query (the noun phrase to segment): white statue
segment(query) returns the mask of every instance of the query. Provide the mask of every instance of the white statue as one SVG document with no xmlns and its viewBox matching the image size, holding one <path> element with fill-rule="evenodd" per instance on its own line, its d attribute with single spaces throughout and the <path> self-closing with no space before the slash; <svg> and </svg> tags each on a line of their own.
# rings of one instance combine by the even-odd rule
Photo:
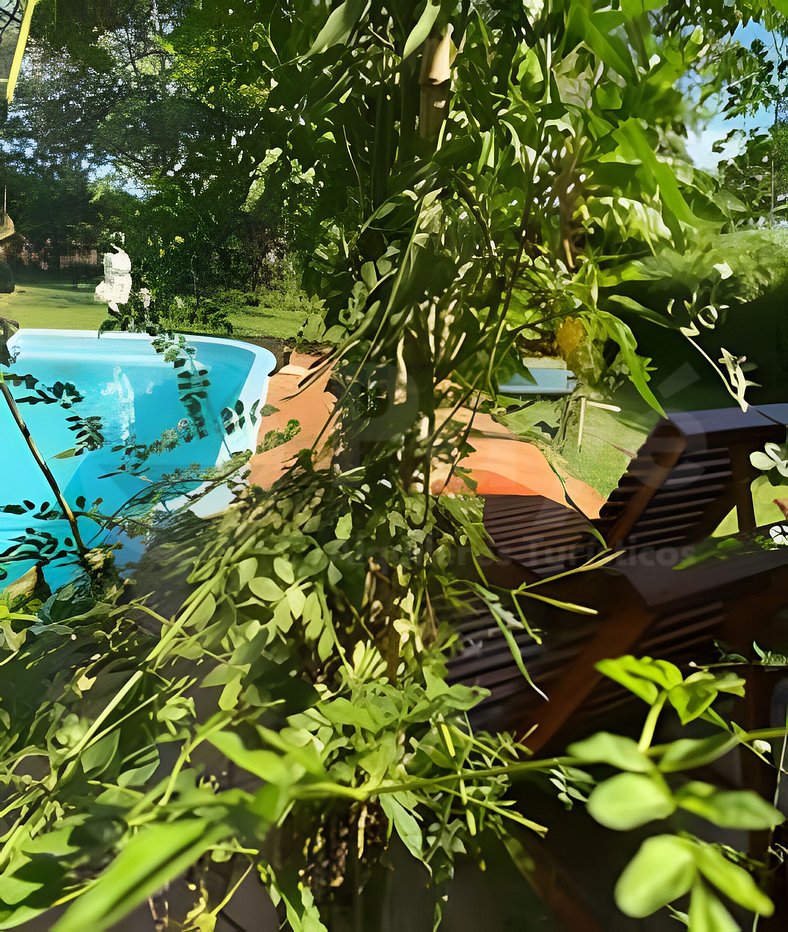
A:
<svg viewBox="0 0 788 932">
<path fill-rule="evenodd" d="M 131 261 L 129 256 L 124 250 L 117 246 L 113 246 L 115 253 L 105 253 L 103 258 L 104 270 L 104 280 L 96 287 L 94 297 L 95 301 L 108 304 L 111 310 L 118 311 L 118 306 L 128 302 L 132 286 L 131 269 Z"/>
</svg>

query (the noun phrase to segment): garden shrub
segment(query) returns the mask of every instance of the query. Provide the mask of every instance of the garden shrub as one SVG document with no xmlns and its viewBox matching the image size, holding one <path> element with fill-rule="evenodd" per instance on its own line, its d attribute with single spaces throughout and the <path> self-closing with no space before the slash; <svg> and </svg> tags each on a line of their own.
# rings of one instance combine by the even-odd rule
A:
<svg viewBox="0 0 788 932">
<path fill-rule="evenodd" d="M 634 265 L 635 274 L 622 290 L 628 303 L 610 306 L 631 328 L 639 345 L 646 348 L 656 370 L 684 368 L 688 375 L 682 388 L 669 384 L 663 402 L 670 406 L 725 406 L 731 402 L 722 383 L 701 376 L 702 365 L 695 348 L 677 328 L 690 323 L 685 302 L 714 311 L 699 328 L 697 343 L 713 358 L 718 360 L 724 347 L 745 358 L 747 377 L 755 383 L 747 393 L 750 404 L 782 402 L 788 370 L 786 351 L 788 344 L 788 318 L 785 311 L 788 294 L 788 240 L 784 232 L 752 230 L 718 237 L 682 254 L 668 251 Z"/>
<path fill-rule="evenodd" d="M 7 294 L 13 293 L 15 289 L 15 282 L 13 273 L 8 263 L 4 260 L 0 260 L 0 293 Z"/>
<path fill-rule="evenodd" d="M 61 274 L 70 276 L 72 284 L 76 285 L 80 283 L 97 283 L 103 278 L 103 267 L 98 264 L 83 262 L 75 263 L 62 270 Z"/>
</svg>

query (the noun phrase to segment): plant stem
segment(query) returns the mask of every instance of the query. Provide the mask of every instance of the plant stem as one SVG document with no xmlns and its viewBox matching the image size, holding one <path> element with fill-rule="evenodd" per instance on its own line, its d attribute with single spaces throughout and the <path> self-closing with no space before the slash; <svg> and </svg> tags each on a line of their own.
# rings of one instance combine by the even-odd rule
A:
<svg viewBox="0 0 788 932">
<path fill-rule="evenodd" d="M 657 722 L 665 703 L 667 699 L 667 692 L 663 691 L 649 710 L 638 744 L 638 748 L 642 753 L 648 750 L 654 737 Z"/>
<path fill-rule="evenodd" d="M 12 416 L 29 450 L 52 492 L 58 505 L 69 525 L 80 559 L 84 564 L 84 556 L 87 550 L 81 537 L 76 518 L 68 503 L 65 499 L 58 483 L 40 452 L 21 414 L 14 398 L 5 380 L 0 375 L 0 389 Z"/>
</svg>

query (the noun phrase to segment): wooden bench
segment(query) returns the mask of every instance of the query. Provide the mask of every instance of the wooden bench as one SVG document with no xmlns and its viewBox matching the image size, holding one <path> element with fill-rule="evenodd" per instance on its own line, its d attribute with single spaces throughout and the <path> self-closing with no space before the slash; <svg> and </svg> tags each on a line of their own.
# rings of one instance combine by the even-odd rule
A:
<svg viewBox="0 0 788 932">
<path fill-rule="evenodd" d="M 635 552 L 650 548 L 679 547 L 707 538 L 734 506 L 737 510 L 740 530 L 752 530 L 755 524 L 750 485 L 758 473 L 749 463 L 749 454 L 770 442 L 784 442 L 788 423 L 788 404 L 751 408 L 744 412 L 737 408 L 677 414 L 657 424 L 602 509 L 598 519 L 591 521 L 570 507 L 536 496 L 488 496 L 485 505 L 485 525 L 499 553 L 546 576 L 577 565 L 603 546 Z"/>
<path fill-rule="evenodd" d="M 655 656 L 683 665 L 715 659 L 714 638 L 722 638 L 743 650 L 768 633 L 772 618 L 781 607 L 788 606 L 788 547 L 765 549 L 756 529 L 750 485 L 758 473 L 749 463 L 749 454 L 770 442 L 783 442 L 788 424 L 788 404 L 747 410 L 727 409 L 676 415 L 657 424 L 595 522 L 569 508 L 537 497 L 496 496 L 486 499 L 485 522 L 500 560 L 485 569 L 492 583 L 513 589 L 525 582 L 539 582 L 543 594 L 595 608 L 597 616 L 582 616 L 555 609 L 545 612 L 528 599 L 521 604 L 535 626 L 545 631 L 542 646 L 521 630 L 515 635 L 526 665 L 537 686 L 549 696 L 548 704 L 522 680 L 500 630 L 481 601 L 469 604 L 457 623 L 465 648 L 451 663 L 451 676 L 489 689 L 491 695 L 479 712 L 482 724 L 511 727 L 523 733 L 536 726 L 528 742 L 535 750 L 590 729 L 617 708 L 632 707 L 630 695 L 598 674 L 593 665 L 601 659 L 629 653 Z M 710 536 L 731 508 L 736 508 L 740 530 L 733 544 L 699 563 Z M 550 576 L 578 566 L 607 545 L 620 555 L 603 569 L 549 581 Z"/>
</svg>

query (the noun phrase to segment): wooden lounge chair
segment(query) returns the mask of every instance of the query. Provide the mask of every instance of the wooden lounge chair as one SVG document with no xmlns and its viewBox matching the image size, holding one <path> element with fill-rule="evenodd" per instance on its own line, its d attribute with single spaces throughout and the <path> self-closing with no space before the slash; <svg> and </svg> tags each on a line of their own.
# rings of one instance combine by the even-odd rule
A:
<svg viewBox="0 0 788 932">
<path fill-rule="evenodd" d="M 607 547 L 632 552 L 655 548 L 680 547 L 707 538 L 731 509 L 736 507 L 740 530 L 751 530 L 756 526 L 749 485 L 758 474 L 749 461 L 749 454 L 770 442 L 784 442 L 788 425 L 788 404 L 747 409 L 724 409 L 677 414 L 657 424 L 594 522 L 568 507 L 539 497 L 494 496 L 485 501 L 485 525 L 499 553 L 546 576 L 580 564 L 604 542 Z"/>
<path fill-rule="evenodd" d="M 680 414 L 656 426 L 594 523 L 569 508 L 535 497 L 500 496 L 486 499 L 485 522 L 501 561 L 486 568 L 490 580 L 513 589 L 522 583 L 538 581 L 543 594 L 591 607 L 599 613 L 592 617 L 552 611 L 541 647 L 524 631 L 516 637 L 532 679 L 551 697 L 548 704 L 523 682 L 497 624 L 480 602 L 469 605 L 458 625 L 466 647 L 452 663 L 452 676 L 488 688 L 492 694 L 479 714 L 490 723 L 524 732 L 537 725 L 528 742 L 535 750 L 593 727 L 618 707 L 631 706 L 631 696 L 595 672 L 594 665 L 600 659 L 632 653 L 668 659 L 680 665 L 714 659 L 713 640 L 720 637 L 742 649 L 769 635 L 774 614 L 788 603 L 788 547 L 774 546 L 756 530 L 750 485 L 756 475 L 748 456 L 768 442 L 783 442 L 788 424 L 788 405 L 773 405 L 741 412 L 738 408 Z M 710 536 L 727 512 L 736 507 L 741 531 L 717 552 L 704 555 Z M 603 543 L 621 554 L 603 569 L 550 581 L 549 576 L 578 566 L 603 547 Z M 532 601 L 524 604 L 537 627 L 540 619 Z"/>
</svg>

